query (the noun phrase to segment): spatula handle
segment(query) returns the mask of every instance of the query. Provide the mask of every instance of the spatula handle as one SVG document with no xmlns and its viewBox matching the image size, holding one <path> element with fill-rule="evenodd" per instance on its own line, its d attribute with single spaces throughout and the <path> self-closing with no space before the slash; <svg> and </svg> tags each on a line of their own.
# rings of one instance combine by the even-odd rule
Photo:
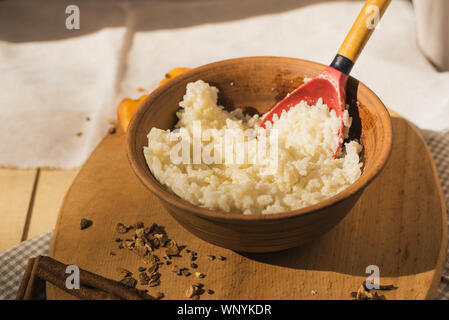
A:
<svg viewBox="0 0 449 320">
<path fill-rule="evenodd" d="M 340 48 L 338 54 L 333 63 L 336 64 L 337 68 L 341 71 L 348 74 L 376 27 L 380 19 L 383 15 L 391 1 L 392 0 L 367 0 L 365 4 Z M 341 68 L 345 70 L 340 70 Z"/>
</svg>

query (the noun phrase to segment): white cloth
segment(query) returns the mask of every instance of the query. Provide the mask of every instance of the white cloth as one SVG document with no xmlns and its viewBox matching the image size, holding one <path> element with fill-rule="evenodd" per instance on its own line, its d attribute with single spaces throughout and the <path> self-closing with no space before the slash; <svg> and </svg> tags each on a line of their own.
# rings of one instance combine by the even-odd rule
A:
<svg viewBox="0 0 449 320">
<path fill-rule="evenodd" d="M 65 7 L 69 2 L 16 0 L 0 2 L 0 95 L 2 103 L 0 122 L 5 130 L 0 137 L 0 164 L 22 167 L 45 166 L 65 168 L 77 166 L 83 163 L 108 129 L 107 119 L 113 116 L 118 102 L 125 96 L 138 97 L 137 87 L 153 89 L 168 70 L 178 66 L 194 67 L 217 60 L 243 56 L 270 55 L 297 57 L 329 64 L 363 5 L 361 1 L 275 0 L 211 0 L 105 1 L 96 0 L 78 1 L 81 13 L 81 29 L 76 31 L 65 30 Z M 415 33 L 415 21 L 412 3 L 404 0 L 394 0 L 354 68 L 352 75 L 373 89 L 388 107 L 396 111 L 424 129 L 441 130 L 449 127 L 449 73 L 437 73 L 417 47 Z"/>
</svg>

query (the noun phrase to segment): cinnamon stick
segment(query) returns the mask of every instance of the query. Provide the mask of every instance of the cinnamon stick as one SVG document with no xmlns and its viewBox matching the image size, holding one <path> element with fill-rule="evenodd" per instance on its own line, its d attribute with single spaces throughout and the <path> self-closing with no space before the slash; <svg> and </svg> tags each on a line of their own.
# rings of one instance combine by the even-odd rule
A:
<svg viewBox="0 0 449 320">
<path fill-rule="evenodd" d="M 62 290 L 78 298 L 86 300 L 120 300 L 120 298 L 116 296 L 100 290 L 92 289 L 87 288 L 82 286 L 78 289 L 68 289 L 65 283 L 65 279 L 61 278 L 42 267 L 38 269 L 37 274 L 39 278 L 44 279 L 57 287 Z"/>
<path fill-rule="evenodd" d="M 148 295 L 142 296 L 137 290 L 128 288 L 116 281 L 102 277 L 98 275 L 82 269 L 80 268 L 80 286 L 86 286 L 106 292 L 125 300 L 141 300 L 154 298 Z M 68 266 L 47 256 L 42 256 L 40 260 L 40 265 L 50 273 L 56 275 L 60 279 L 66 279 L 67 275 L 65 273 L 66 267 Z"/>
<path fill-rule="evenodd" d="M 134 288 L 129 288 L 118 282 L 87 271 L 80 268 L 80 289 L 69 289 L 66 284 L 67 274 L 65 273 L 67 266 L 60 262 L 47 256 L 39 256 L 29 260 L 16 299 L 19 300 L 32 300 L 35 296 L 37 285 L 42 281 L 47 281 L 62 290 L 80 299 L 93 300 L 118 300 L 122 299 L 133 300 L 156 299 L 155 298 Z"/>
<path fill-rule="evenodd" d="M 27 284 L 24 295 L 24 300 L 31 300 L 35 297 L 36 289 L 38 285 L 41 280 L 38 278 L 37 273 L 38 267 L 40 260 L 40 256 L 39 256 L 35 258 L 30 275 L 30 279 Z"/>
<path fill-rule="evenodd" d="M 20 285 L 16 296 L 16 300 L 22 300 L 24 299 L 26 290 L 30 281 L 31 275 L 35 262 L 36 258 L 30 258 L 28 262 L 25 271 Z"/>
</svg>

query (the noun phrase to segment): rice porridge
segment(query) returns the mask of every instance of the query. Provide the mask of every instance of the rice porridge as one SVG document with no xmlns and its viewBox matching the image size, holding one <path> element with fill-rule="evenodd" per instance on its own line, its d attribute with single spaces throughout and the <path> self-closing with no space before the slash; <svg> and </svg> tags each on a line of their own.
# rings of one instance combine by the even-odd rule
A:
<svg viewBox="0 0 449 320">
<path fill-rule="evenodd" d="M 229 112 L 217 105 L 218 89 L 200 80 L 188 84 L 183 101 L 179 103 L 180 109 L 177 113 L 178 121 L 173 131 L 152 128 L 148 135 L 149 143 L 144 149 L 145 158 L 154 177 L 170 191 L 186 201 L 202 207 L 221 211 L 248 214 L 260 213 L 265 214 L 295 210 L 317 203 L 338 193 L 356 181 L 361 176 L 362 166 L 359 156 L 362 147 L 356 140 L 345 143 L 338 157 L 332 159 L 339 142 L 338 134 L 341 123 L 334 111 L 329 111 L 327 106 L 320 101 L 314 106 L 309 106 L 306 102 L 302 102 L 276 118 L 264 128 L 258 127 L 262 119 L 257 115 L 244 115 L 240 109 Z M 346 137 L 351 123 L 351 119 L 346 110 L 343 117 Z"/>
</svg>

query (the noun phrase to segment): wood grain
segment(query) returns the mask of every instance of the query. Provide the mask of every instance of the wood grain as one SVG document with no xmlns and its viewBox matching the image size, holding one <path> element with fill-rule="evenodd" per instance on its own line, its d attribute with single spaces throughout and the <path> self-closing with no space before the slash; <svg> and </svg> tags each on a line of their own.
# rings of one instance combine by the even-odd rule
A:
<svg viewBox="0 0 449 320">
<path fill-rule="evenodd" d="M 1 252 L 17 244 L 22 240 L 23 232 L 27 219 L 37 173 L 37 169 L 21 170 L 6 168 L 0 168 L 0 217 L 1 221 L 0 226 L 0 252 Z"/>
<path fill-rule="evenodd" d="M 40 169 L 40 173 L 38 183 L 36 187 L 34 203 L 28 229 L 25 238 L 29 239 L 55 227 L 55 226 L 60 208 L 66 193 L 73 181 L 79 171 L 79 167 L 75 169 L 67 170 L 44 169 Z"/>
<path fill-rule="evenodd" d="M 202 279 L 206 289 L 210 288 L 216 291 L 214 295 L 203 295 L 200 299 L 351 299 L 350 293 L 357 290 L 366 277 L 365 270 L 368 265 L 376 265 L 380 267 L 381 284 L 395 284 L 399 289 L 385 293 L 386 299 L 424 299 L 434 297 L 440 278 L 446 250 L 447 225 L 444 201 L 433 160 L 424 141 L 407 121 L 394 115 L 392 121 L 395 139 L 390 160 L 382 173 L 365 191 L 350 213 L 331 231 L 317 240 L 305 246 L 276 253 L 254 254 L 243 254 L 217 247 L 197 238 L 180 226 L 167 212 L 156 197 L 146 189 L 133 175 L 125 155 L 125 143 L 123 133 L 106 137 L 94 152 L 82 169 L 72 185 L 62 206 L 51 249 L 51 256 L 65 263 L 76 264 L 88 270 L 116 280 L 121 279 L 116 267 L 123 267 L 135 273 L 142 264 L 137 255 L 127 250 L 119 250 L 114 240 L 118 235 L 114 232 L 117 222 L 129 224 L 142 221 L 149 225 L 155 222 L 164 226 L 170 237 L 198 252 L 198 270 L 206 274 L 206 278 Z M 185 289 L 199 279 L 175 276 L 166 265 L 161 270 L 161 287 L 149 288 L 150 294 L 162 291 L 168 299 L 185 299 Z M 71 299 L 66 293 L 48 286 L 48 299 Z M 90 228 L 81 231 L 78 224 L 83 216 L 95 221 Z M 187 253 L 174 262 L 181 267 L 190 265 Z M 207 261 L 207 254 L 227 256 L 227 261 Z M 117 255 L 110 256 L 111 251 Z"/>
</svg>

